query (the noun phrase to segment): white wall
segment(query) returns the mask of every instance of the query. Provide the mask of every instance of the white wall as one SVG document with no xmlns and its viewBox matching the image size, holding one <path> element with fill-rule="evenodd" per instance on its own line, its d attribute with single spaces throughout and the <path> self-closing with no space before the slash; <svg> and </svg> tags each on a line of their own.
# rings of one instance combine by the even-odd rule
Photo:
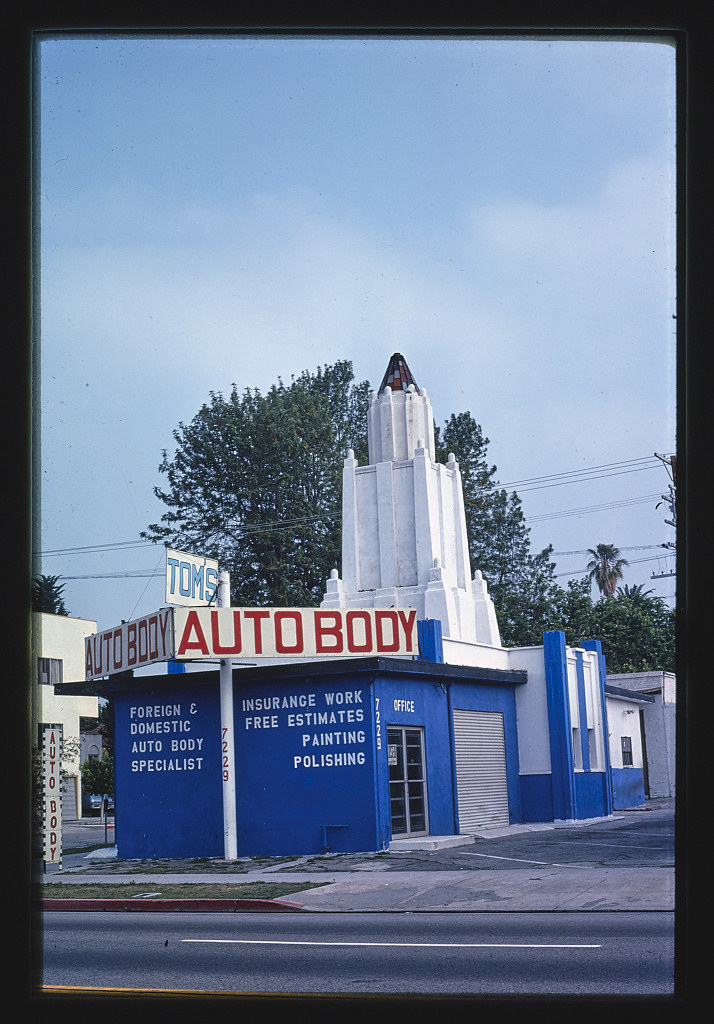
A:
<svg viewBox="0 0 714 1024">
<path fill-rule="evenodd" d="M 525 670 L 528 674 L 528 682 L 515 688 L 520 773 L 523 775 L 551 773 L 550 750 L 550 735 L 545 678 L 544 652 L 542 647 L 509 649 L 509 669 L 514 670 Z"/>
<path fill-rule="evenodd" d="M 623 763 L 621 740 L 623 736 L 630 736 L 632 743 L 632 755 L 633 763 L 632 767 L 641 769 L 643 765 L 639 710 L 642 705 L 628 699 L 606 694 L 606 700 L 609 740 L 609 747 L 611 766 L 615 769 L 626 767 Z"/>
<path fill-rule="evenodd" d="M 590 771 L 605 771 L 606 763 L 605 738 L 604 734 L 599 661 L 597 654 L 593 651 L 583 651 L 583 664 L 585 685 Z"/>
<path fill-rule="evenodd" d="M 673 797 L 676 793 L 676 677 L 674 673 L 654 671 L 640 673 L 608 674 L 608 682 L 617 687 L 650 694 L 656 698 L 654 704 L 641 705 L 644 715 L 649 797 Z"/>
<path fill-rule="evenodd" d="M 63 666 L 63 683 L 83 681 L 85 676 L 84 657 L 84 638 L 96 632 L 97 626 L 95 621 L 45 613 L 33 613 L 33 628 L 37 636 L 37 647 L 40 657 L 62 660 Z M 75 736 L 79 742 L 79 717 L 97 718 L 98 714 L 98 698 L 91 696 L 68 696 L 56 694 L 52 685 L 38 683 L 38 665 L 33 665 L 32 684 L 39 696 L 38 705 L 39 721 L 44 724 L 62 724 L 64 740 Z M 68 771 L 79 772 L 79 750 L 74 758 L 63 760 L 63 765 Z"/>
<path fill-rule="evenodd" d="M 584 759 L 582 753 L 583 740 L 589 752 L 590 771 L 605 771 L 603 722 L 598 658 L 596 652 L 577 648 L 567 648 L 567 664 L 571 727 L 573 734 L 573 750 L 576 771 L 584 769 Z M 584 686 L 585 708 L 581 709 L 577 677 L 577 660 L 582 657 Z M 581 710 L 585 712 L 587 736 L 582 736 Z"/>
</svg>

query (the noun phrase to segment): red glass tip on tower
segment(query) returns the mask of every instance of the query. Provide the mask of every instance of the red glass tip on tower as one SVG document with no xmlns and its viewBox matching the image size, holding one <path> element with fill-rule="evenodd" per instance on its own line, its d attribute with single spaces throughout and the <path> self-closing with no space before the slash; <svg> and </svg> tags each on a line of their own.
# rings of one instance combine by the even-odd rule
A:
<svg viewBox="0 0 714 1024">
<path fill-rule="evenodd" d="M 384 389 L 388 387 L 395 391 L 401 390 L 406 391 L 411 383 L 414 387 L 419 392 L 418 386 L 403 356 L 399 353 L 394 353 L 391 358 L 379 389 L 379 393 L 382 393 Z"/>
</svg>

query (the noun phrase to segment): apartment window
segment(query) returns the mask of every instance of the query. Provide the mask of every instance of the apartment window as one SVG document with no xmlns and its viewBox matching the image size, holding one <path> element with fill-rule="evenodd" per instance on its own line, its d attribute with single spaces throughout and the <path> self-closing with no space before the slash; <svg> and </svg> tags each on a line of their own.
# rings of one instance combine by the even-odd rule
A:
<svg viewBox="0 0 714 1024">
<path fill-rule="evenodd" d="M 628 736 L 621 736 L 622 762 L 623 767 L 633 766 L 632 739 Z"/>
<path fill-rule="evenodd" d="M 583 766 L 582 749 L 580 735 L 580 730 L 577 728 L 572 728 L 573 760 L 575 770 L 582 770 Z"/>
<path fill-rule="evenodd" d="M 588 745 L 590 765 L 591 772 L 600 770 L 599 758 L 599 754 L 596 734 L 594 729 L 588 729 L 587 735 L 588 737 Z"/>
<path fill-rule="evenodd" d="M 61 659 L 45 658 L 40 657 L 38 660 L 38 680 L 40 684 L 52 685 L 62 683 L 63 679 L 63 663 Z"/>
</svg>

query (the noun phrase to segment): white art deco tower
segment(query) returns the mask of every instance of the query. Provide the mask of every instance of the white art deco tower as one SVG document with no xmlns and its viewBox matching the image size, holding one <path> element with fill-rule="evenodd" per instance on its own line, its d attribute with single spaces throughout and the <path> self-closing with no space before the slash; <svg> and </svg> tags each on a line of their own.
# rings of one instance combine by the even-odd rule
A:
<svg viewBox="0 0 714 1024">
<path fill-rule="evenodd" d="M 444 638 L 501 647 L 494 608 L 480 571 L 471 578 L 461 477 L 454 454 L 449 454 L 447 465 L 436 463 L 433 415 L 426 389 L 418 387 L 401 353 L 393 354 L 378 393 L 372 394 L 368 417 L 369 465 L 358 466 L 352 450 L 347 453 L 343 472 L 342 527 L 342 579 L 334 569 L 321 606 L 326 607 L 415 607 L 418 618 L 440 619 Z"/>
</svg>

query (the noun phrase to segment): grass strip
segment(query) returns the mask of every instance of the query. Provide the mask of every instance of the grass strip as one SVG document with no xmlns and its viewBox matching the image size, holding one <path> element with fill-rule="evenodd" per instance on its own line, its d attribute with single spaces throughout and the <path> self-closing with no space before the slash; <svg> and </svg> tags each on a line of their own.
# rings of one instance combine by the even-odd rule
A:
<svg viewBox="0 0 714 1024">
<path fill-rule="evenodd" d="M 37 898 L 69 899 L 124 899 L 138 897 L 158 899 L 278 899 L 293 893 L 329 884 L 316 882 L 258 882 L 231 884 L 211 883 L 164 883 L 152 887 L 150 883 L 71 883 L 49 882 L 38 886 L 36 893 Z"/>
<path fill-rule="evenodd" d="M 139 873 L 143 875 L 172 873 L 181 874 L 201 873 L 222 874 L 241 874 L 282 863 L 295 864 L 295 858 L 264 858 L 257 857 L 243 859 L 236 861 L 226 861 L 221 858 L 201 858 L 162 860 L 125 860 L 93 861 L 86 867 L 93 874 L 134 874 Z"/>
</svg>

